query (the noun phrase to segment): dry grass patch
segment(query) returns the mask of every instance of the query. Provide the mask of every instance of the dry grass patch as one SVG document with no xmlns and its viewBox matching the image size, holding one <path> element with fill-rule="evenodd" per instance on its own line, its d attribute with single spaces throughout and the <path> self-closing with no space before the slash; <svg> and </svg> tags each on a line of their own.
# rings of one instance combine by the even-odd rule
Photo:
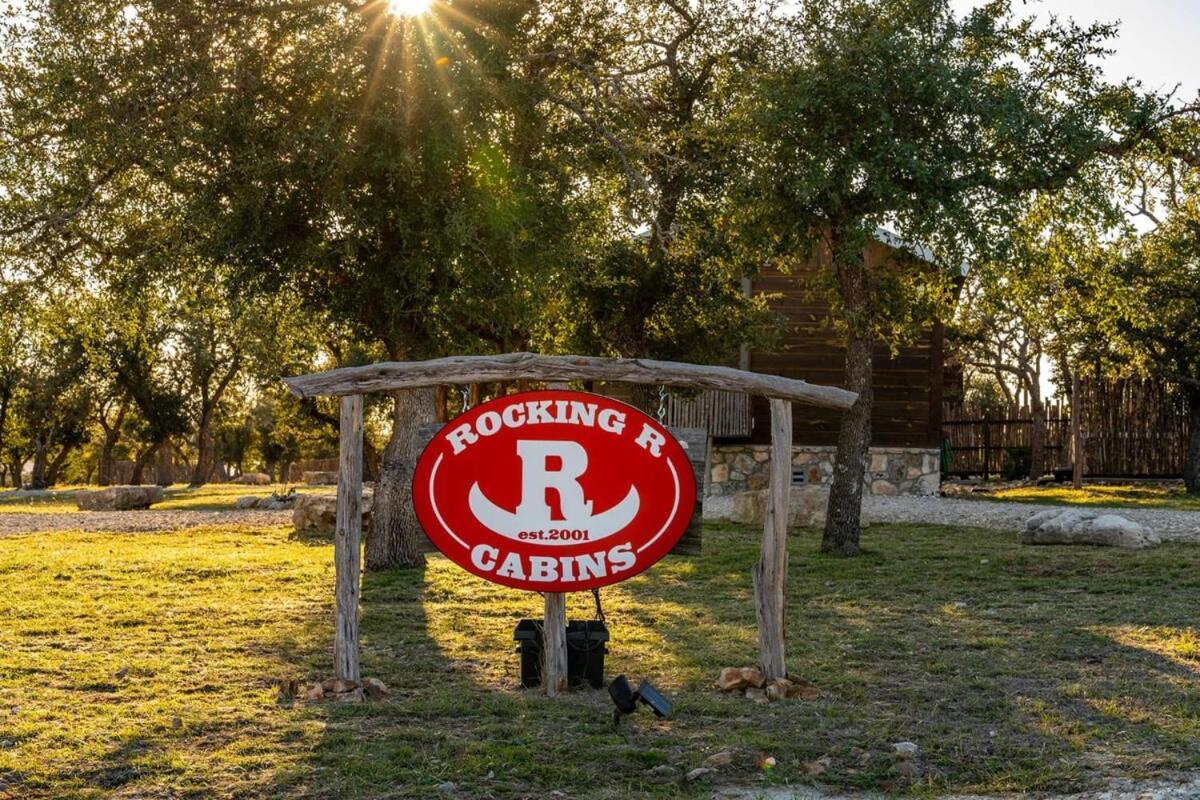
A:
<svg viewBox="0 0 1200 800">
<path fill-rule="evenodd" d="M 1120 508 L 1149 508 L 1200 511 L 1200 496 L 1186 494 L 1181 484 L 1100 485 L 1095 484 L 1076 490 L 1069 486 L 1055 485 L 1040 487 L 1023 487 L 1000 490 L 986 495 L 986 499 L 1034 503 L 1094 506 Z"/>
</svg>

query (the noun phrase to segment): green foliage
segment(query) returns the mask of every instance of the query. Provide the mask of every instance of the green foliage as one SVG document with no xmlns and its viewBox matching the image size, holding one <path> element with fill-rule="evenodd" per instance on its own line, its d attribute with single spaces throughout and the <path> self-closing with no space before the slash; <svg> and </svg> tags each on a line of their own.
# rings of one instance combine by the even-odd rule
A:
<svg viewBox="0 0 1200 800">
<path fill-rule="evenodd" d="M 1136 366 L 1180 385 L 1200 398 L 1200 266 L 1200 165 L 1185 165 L 1156 153 L 1133 164 L 1144 192 L 1147 181 L 1157 178 L 1160 183 L 1149 190 L 1161 192 L 1161 204 L 1150 213 L 1151 227 L 1143 232 L 1129 230 L 1106 251 L 1116 290 L 1105 295 L 1107 315 L 1116 332 L 1115 343 Z M 1193 147 L 1200 148 L 1200 123 L 1186 126 L 1186 134 Z M 1141 203 L 1149 202 L 1143 194 Z"/>
<path fill-rule="evenodd" d="M 483 4 L 464 11 L 438 10 L 430 20 L 391 19 L 381 2 L 356 13 L 337 9 L 240 20 L 265 29 L 263 39 L 229 61 L 215 60 L 208 69 L 237 80 L 231 90 L 206 97 L 200 112 L 205 135 L 188 155 L 204 168 L 188 187 L 190 214 L 209 220 L 203 241 L 208 252 L 237 266 L 250 288 L 275 290 L 284 285 L 297 286 L 308 307 L 352 326 L 356 335 L 380 344 L 393 356 L 417 357 L 455 350 L 521 346 L 527 339 L 528 318 L 542 288 L 536 272 L 556 248 L 556 191 L 540 160 L 541 138 L 519 52 L 526 9 L 520 4 Z"/>
<path fill-rule="evenodd" d="M 583 1 L 562 3 L 541 39 L 548 40 L 537 60 L 547 65 L 545 97 L 555 112 L 549 117 L 560 129 L 558 155 L 580 179 L 568 202 L 577 239 L 557 277 L 561 288 L 550 316 L 550 348 L 610 355 L 643 355 L 717 361 L 731 359 L 740 343 L 769 341 L 775 328 L 762 299 L 745 298 L 740 282 L 762 264 L 760 243 L 739 241 L 738 230 L 728 224 L 737 199 L 730 190 L 742 166 L 732 155 L 738 136 L 723 122 L 745 89 L 736 77 L 760 67 L 760 53 L 772 36 L 773 6 L 751 0 L 721 3 L 679 3 L 645 0 L 616 5 Z"/>
<path fill-rule="evenodd" d="M 31 460 L 31 485 L 40 489 L 54 482 L 71 451 L 86 442 L 93 398 L 91 388 L 85 380 L 89 366 L 79 318 L 74 307 L 75 295 L 65 292 L 48 292 L 38 297 L 27 296 L 23 305 L 0 317 L 0 321 L 8 330 L 0 342 L 5 349 L 6 362 L 0 376 L 0 447 L 12 480 L 19 481 L 24 463 Z"/>
<path fill-rule="evenodd" d="M 744 123 L 761 130 L 748 157 L 756 167 L 751 198 L 785 247 L 803 252 L 822 239 L 833 247 L 835 260 L 857 259 L 879 226 L 895 230 L 903 240 L 929 246 L 953 279 L 963 263 L 1008 252 L 1010 229 L 1034 191 L 1054 191 L 1074 181 L 1082 168 L 1109 144 L 1112 129 L 1125 130 L 1141 119 L 1149 102 L 1128 87 L 1105 83 L 1096 60 L 1114 29 L 1103 25 L 1084 28 L 1062 21 L 1034 25 L 1013 16 L 1008 2 L 992 2 L 958 18 L 945 0 L 820 0 L 807 4 L 792 23 L 775 68 L 763 79 L 760 101 L 747 112 Z M 867 314 L 880 335 L 891 336 L 928 319 L 928 312 L 909 314 L 912 303 L 933 308 L 949 296 L 928 279 L 912 280 L 912 270 L 872 270 Z"/>
</svg>

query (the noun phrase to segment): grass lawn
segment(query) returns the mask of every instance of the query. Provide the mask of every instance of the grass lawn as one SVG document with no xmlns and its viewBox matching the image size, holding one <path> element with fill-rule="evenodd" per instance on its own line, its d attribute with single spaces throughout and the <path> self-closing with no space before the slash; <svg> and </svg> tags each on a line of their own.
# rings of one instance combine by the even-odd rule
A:
<svg viewBox="0 0 1200 800">
<path fill-rule="evenodd" d="M 1128 508 L 1153 508 L 1200 511 L 1200 495 L 1187 495 L 1181 485 L 1109 485 L 1093 484 L 1077 491 L 1069 486 L 1024 487 L 1005 489 L 976 498 L 983 499 L 1048 504 L 1060 504 Z"/>
<path fill-rule="evenodd" d="M 166 488 L 164 502 L 154 505 L 155 510 L 187 509 L 192 510 L 221 510 L 234 508 L 237 497 L 249 495 L 265 496 L 275 491 L 285 491 L 291 487 L 306 493 L 333 492 L 335 487 L 297 487 L 278 484 L 271 486 L 252 486 L 232 484 L 208 484 L 197 488 L 190 488 L 184 485 Z M 98 489 L 98 486 L 66 486 L 41 494 L 33 494 L 8 490 L 0 491 L 0 513 L 10 512 L 61 513 L 78 511 L 74 498 L 74 491 L 81 489 Z"/>
<path fill-rule="evenodd" d="M 607 671 L 650 678 L 677 702 L 674 718 L 659 721 L 643 711 L 614 732 L 604 692 L 581 692 L 553 702 L 519 689 L 511 631 L 517 618 L 539 612 L 539 598 L 481 582 L 438 556 L 423 570 L 366 576 L 363 594 L 364 674 L 380 677 L 393 689 L 389 700 L 365 705 L 309 704 L 279 697 L 278 680 L 324 678 L 331 658 L 331 546 L 278 528 L 215 528 L 168 534 L 37 534 L 0 539 L 0 572 L 4 577 L 0 639 L 0 797 L 207 797 L 430 798 L 449 780 L 461 797 L 544 798 L 557 788 L 571 797 L 709 796 L 714 784 L 649 784 L 648 770 L 665 763 L 686 772 L 723 747 L 735 751 L 734 763 L 716 774 L 717 783 L 764 785 L 756 760 L 769 753 L 779 761 L 769 782 L 808 783 L 804 763 L 828 756 L 823 782 L 836 787 L 931 791 L 1074 790 L 1105 774 L 1146 775 L 1169 769 L 1200 769 L 1200 546 L 1171 545 L 1145 552 L 1021 547 L 1010 537 L 970 530 L 876 524 L 864 538 L 869 554 L 849 561 L 818 556 L 813 532 L 793 540 L 788 622 L 790 670 L 825 689 L 821 699 L 760 705 L 710 689 L 719 667 L 754 662 L 755 636 L 750 581 L 758 530 L 709 527 L 701 559 L 668 558 L 648 573 L 603 592 L 613 638 Z M 899 775 L 889 746 L 903 739 L 920 745 L 917 776 Z M 589 614 L 590 597 L 571 598 L 571 617 Z"/>
</svg>

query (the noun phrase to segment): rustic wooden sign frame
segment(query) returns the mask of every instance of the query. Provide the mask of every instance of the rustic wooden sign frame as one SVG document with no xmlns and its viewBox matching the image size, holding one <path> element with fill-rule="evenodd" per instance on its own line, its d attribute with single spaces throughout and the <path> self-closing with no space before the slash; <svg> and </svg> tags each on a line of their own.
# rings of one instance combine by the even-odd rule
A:
<svg viewBox="0 0 1200 800">
<path fill-rule="evenodd" d="M 290 390 L 301 397 L 341 396 L 339 468 L 335 538 L 335 615 L 334 664 L 336 677 L 360 682 L 358 616 L 360 587 L 363 424 L 363 394 L 446 385 L 518 380 L 548 381 L 551 388 L 566 388 L 566 381 L 612 381 L 700 389 L 716 389 L 762 395 L 770 399 L 772 446 L 767 511 L 759 560 L 753 571 L 761 669 L 768 680 L 786 676 L 784 638 L 788 505 L 791 480 L 792 401 L 845 411 L 857 401 L 857 394 L 835 387 L 813 385 L 803 381 L 730 368 L 651 360 L 513 353 L 500 355 L 460 356 L 425 361 L 393 362 L 346 368 L 284 379 Z M 545 594 L 543 632 L 546 664 L 542 675 L 547 695 L 556 696 L 566 688 L 566 614 L 564 593 Z"/>
</svg>

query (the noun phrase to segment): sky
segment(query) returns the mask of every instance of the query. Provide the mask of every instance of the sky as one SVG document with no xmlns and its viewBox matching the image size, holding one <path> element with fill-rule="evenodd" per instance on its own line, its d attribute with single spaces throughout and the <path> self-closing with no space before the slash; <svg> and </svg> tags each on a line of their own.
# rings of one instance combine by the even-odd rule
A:
<svg viewBox="0 0 1200 800">
<path fill-rule="evenodd" d="M 1168 91 L 1181 83 L 1180 98 L 1193 98 L 1200 89 L 1200 0 L 1014 0 L 1014 8 L 1018 14 L 1044 17 L 1051 14 L 1073 18 L 1080 23 L 1120 21 L 1120 36 L 1110 44 L 1116 52 L 1106 60 L 1106 74 L 1113 80 L 1130 76 L 1140 79 L 1147 89 Z M 952 0 L 955 8 L 961 12 L 979 4 L 978 0 Z"/>
</svg>

